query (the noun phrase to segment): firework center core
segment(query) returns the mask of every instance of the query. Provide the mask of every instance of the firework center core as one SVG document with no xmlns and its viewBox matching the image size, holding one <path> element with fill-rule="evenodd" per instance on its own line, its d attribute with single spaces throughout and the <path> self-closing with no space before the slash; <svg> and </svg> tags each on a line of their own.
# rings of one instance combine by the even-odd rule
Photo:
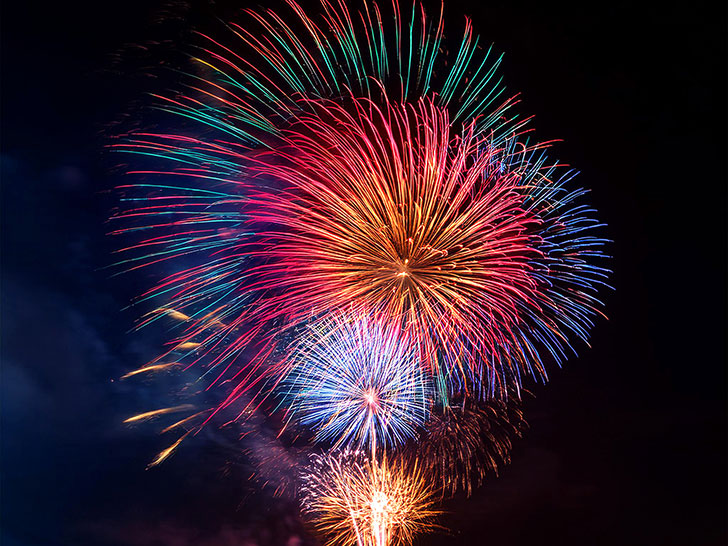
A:
<svg viewBox="0 0 728 546">
<path fill-rule="evenodd" d="M 386 494 L 381 491 L 375 492 L 371 501 L 370 506 L 372 513 L 375 518 L 379 517 L 381 518 L 388 510 L 389 504 L 389 500 Z"/>
<path fill-rule="evenodd" d="M 397 261 L 399 262 L 395 263 L 396 277 L 410 277 L 409 259 L 405 259 L 403 262 Z"/>
<path fill-rule="evenodd" d="M 367 405 L 372 409 L 377 405 L 378 398 L 376 392 L 372 390 L 368 390 L 364 392 L 364 399 Z"/>
</svg>

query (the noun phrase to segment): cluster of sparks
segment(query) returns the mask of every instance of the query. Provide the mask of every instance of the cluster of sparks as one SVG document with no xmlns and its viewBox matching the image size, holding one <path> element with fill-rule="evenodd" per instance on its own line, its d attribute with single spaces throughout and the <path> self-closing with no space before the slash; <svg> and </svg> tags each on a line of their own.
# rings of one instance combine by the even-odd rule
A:
<svg viewBox="0 0 728 546">
<path fill-rule="evenodd" d="M 175 334 L 166 352 L 123 377 L 200 369 L 197 385 L 222 392 L 221 402 L 201 411 L 188 404 L 146 412 L 126 420 L 131 424 L 178 411 L 190 414 L 165 429 L 183 433 L 151 463 L 160 464 L 189 436 L 214 419 L 233 412 L 228 422 L 242 422 L 257 411 L 283 412 L 282 426 L 312 431 L 312 444 L 329 451 L 312 456 L 300 486 L 304 509 L 330 544 L 374 545 L 409 544 L 416 533 L 431 527 L 435 494 L 471 493 L 487 473 L 508 462 L 511 444 L 525 426 L 519 402 L 525 379 L 547 380 L 547 365 L 561 365 L 578 339 L 586 343 L 595 317 L 601 314 L 597 291 L 607 280 L 598 223 L 581 200 L 586 190 L 570 187 L 574 172 L 547 158 L 549 143 L 530 143 L 525 120 L 509 113 L 516 100 L 504 98 L 497 70 L 500 60 L 481 48 L 468 20 L 459 44 L 446 40 L 442 13 L 433 20 L 416 1 L 408 13 L 394 0 L 390 11 L 368 1 L 355 11 L 342 0 L 321 0 L 321 16 L 310 17 L 294 0 L 286 0 L 288 12 L 246 10 L 248 24 L 229 24 L 230 44 L 208 36 L 181 93 L 157 97 L 157 107 L 186 121 L 178 134 L 139 132 L 122 136 L 112 149 L 136 156 L 135 183 L 121 186 L 122 205 L 111 221 L 135 243 L 119 251 L 122 270 L 153 268 L 166 274 L 135 303 L 157 306 L 139 321 L 139 328 L 160 320 L 175 321 Z"/>
<path fill-rule="evenodd" d="M 391 463 L 386 457 L 378 461 L 371 460 L 361 452 L 349 450 L 321 456 L 312 456 L 311 471 L 304 476 L 302 487 L 303 511 L 313 515 L 317 529 L 330 539 L 329 543 L 344 546 L 377 546 L 409 544 L 416 533 L 433 526 L 432 521 L 437 512 L 433 508 L 433 493 L 426 474 L 415 463 L 399 459 Z"/>
<path fill-rule="evenodd" d="M 377 445 L 388 448 L 403 444 L 409 438 L 414 437 L 427 421 L 431 393 L 421 365 L 407 338 L 385 321 L 378 322 L 366 316 L 355 319 L 339 316 L 334 318 L 314 322 L 308 333 L 298 336 L 284 384 L 290 398 L 287 403 L 293 416 L 304 425 L 315 428 L 317 441 L 331 442 L 334 448 L 348 447 L 369 448 L 376 453 Z"/>
<path fill-rule="evenodd" d="M 426 469 L 428 475 L 442 495 L 455 495 L 460 489 L 470 496 L 475 487 L 479 486 L 488 473 L 498 474 L 498 469 L 509 462 L 513 439 L 521 436 L 526 424 L 518 398 L 504 400 L 491 400 L 479 403 L 464 399 L 453 401 L 433 412 L 422 438 L 416 445 L 416 457 Z"/>
</svg>

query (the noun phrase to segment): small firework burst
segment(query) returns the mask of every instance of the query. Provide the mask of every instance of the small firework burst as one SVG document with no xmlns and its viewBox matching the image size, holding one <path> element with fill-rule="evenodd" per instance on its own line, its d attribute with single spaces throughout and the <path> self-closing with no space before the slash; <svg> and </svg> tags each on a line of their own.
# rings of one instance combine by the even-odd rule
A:
<svg viewBox="0 0 728 546">
<path fill-rule="evenodd" d="M 402 444 L 407 438 L 413 438 L 426 421 L 432 396 L 429 380 L 422 368 L 418 356 L 407 334 L 387 321 L 360 315 L 338 315 L 313 322 L 298 338 L 291 354 L 288 373 L 282 382 L 287 403 L 293 417 L 315 431 L 317 440 L 331 442 L 336 447 L 366 448 L 373 454 L 378 446 L 389 448 Z"/>
<path fill-rule="evenodd" d="M 402 459 L 388 461 L 386 457 L 377 462 L 369 459 L 360 451 L 345 450 L 324 455 L 313 456 L 310 467 L 303 476 L 302 501 L 304 511 L 311 519 L 315 527 L 326 539 L 328 545 L 347 546 L 402 546 L 410 544 L 416 535 L 432 527 L 437 511 L 433 509 L 434 498 L 426 476 L 417 462 L 406 462 Z"/>
<path fill-rule="evenodd" d="M 444 496 L 454 496 L 459 490 L 468 495 L 481 484 L 488 473 L 497 474 L 500 467 L 509 463 L 513 440 L 520 437 L 527 425 L 522 412 L 520 401 L 514 397 L 504 400 L 475 401 L 465 398 L 459 398 L 433 412 L 424 432 L 414 448 L 417 457 L 426 468 L 428 474 Z"/>
</svg>

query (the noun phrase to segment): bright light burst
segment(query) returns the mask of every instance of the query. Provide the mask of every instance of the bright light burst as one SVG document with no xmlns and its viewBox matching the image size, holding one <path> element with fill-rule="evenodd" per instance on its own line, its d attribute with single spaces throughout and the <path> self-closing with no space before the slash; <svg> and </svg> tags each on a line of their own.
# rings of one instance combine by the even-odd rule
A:
<svg viewBox="0 0 728 546">
<path fill-rule="evenodd" d="M 415 436 L 417 431 L 426 422 L 432 397 L 429 381 L 407 334 L 389 322 L 366 316 L 339 315 L 313 322 L 303 333 L 298 335 L 289 365 L 289 370 L 283 382 L 287 405 L 295 418 L 314 429 L 318 440 L 331 442 L 336 447 L 365 447 L 372 453 L 377 452 L 377 446 L 384 448 L 394 447 Z"/>
<path fill-rule="evenodd" d="M 134 171 L 142 182 L 122 188 L 130 205 L 114 218 L 126 224 L 115 232 L 140 234 L 140 242 L 124 250 L 126 268 L 145 267 L 176 259 L 180 266 L 140 299 L 157 299 L 184 318 L 168 352 L 150 365 L 169 360 L 204 367 L 207 386 L 231 385 L 220 409 L 230 406 L 251 389 L 259 391 L 268 377 L 279 378 L 285 358 L 271 359 L 283 334 L 322 314 L 353 309 L 358 313 L 378 313 L 411 336 L 423 367 L 444 394 L 468 389 L 483 397 L 504 396 L 510 386 L 519 389 L 524 375 L 546 379 L 546 359 L 561 363 L 575 338 L 585 341 L 600 306 L 595 294 L 608 272 L 595 262 L 603 255 L 591 210 L 579 202 L 584 190 L 570 188 L 571 173 L 545 157 L 546 144 L 533 145 L 522 139 L 524 121 L 505 115 L 515 101 L 500 99 L 503 89 L 494 75 L 499 62 L 480 50 L 468 21 L 459 47 L 445 48 L 443 17 L 430 19 L 416 2 L 408 15 L 393 4 L 394 18 L 368 2 L 355 14 L 343 2 L 322 1 L 322 18 L 314 20 L 291 0 L 289 15 L 248 10 L 250 25 L 231 25 L 233 44 L 203 36 L 210 46 L 196 59 L 207 75 L 190 77 L 185 94 L 160 98 L 160 107 L 205 129 L 206 135 L 135 133 L 121 141 L 116 149 L 151 158 L 153 168 Z M 167 314 L 151 313 L 140 327 Z"/>
<path fill-rule="evenodd" d="M 245 24 L 229 24 L 226 37 L 202 36 L 195 73 L 184 76 L 176 95 L 157 96 L 159 109 L 174 115 L 181 128 L 172 133 L 138 132 L 121 137 L 113 149 L 135 156 L 134 183 L 125 186 L 113 233 L 137 237 L 132 245 L 120 251 L 122 270 L 150 268 L 162 278 L 137 301 L 156 308 L 141 318 L 139 328 L 160 320 L 173 321 L 175 334 L 163 355 L 123 377 L 132 382 L 151 373 L 198 368 L 203 372 L 195 388 L 222 388 L 223 402 L 186 416 L 164 429 L 181 435 L 150 464 L 160 464 L 189 436 L 222 411 L 247 424 L 249 433 L 261 408 L 273 419 L 273 393 L 277 393 L 288 420 L 312 429 L 318 441 L 334 447 L 329 454 L 314 456 L 303 478 L 303 507 L 330 545 L 384 546 L 409 544 L 416 534 L 433 526 L 433 497 L 470 491 L 508 460 L 511 444 L 525 424 L 518 404 L 524 379 L 547 380 L 547 366 L 564 362 L 577 340 L 587 344 L 594 318 L 602 313 L 597 291 L 607 281 L 600 225 L 582 199 L 586 191 L 571 184 L 576 173 L 546 156 L 551 144 L 528 140 L 525 120 L 510 112 L 517 100 L 505 98 L 497 71 L 500 60 L 481 48 L 468 19 L 460 42 L 446 39 L 442 14 L 432 19 L 416 0 L 404 12 L 395 0 L 388 9 L 364 0 L 355 10 L 344 0 L 320 0 L 320 15 L 310 16 L 293 0 L 285 0 L 285 15 L 269 9 L 247 10 Z M 280 493 L 294 488 L 298 457 L 286 457 L 286 445 L 260 441 L 247 451 L 258 462 L 257 477 Z M 126 422 L 141 422 L 192 407 L 178 406 L 138 414 Z M 280 475 L 270 469 L 281 459 Z"/>
<path fill-rule="evenodd" d="M 254 206 L 249 209 L 252 221 L 277 226 L 264 232 L 266 263 L 255 270 L 255 283 L 287 295 L 287 321 L 297 321 L 309 310 L 339 309 L 352 306 L 361 313 L 378 313 L 413 336 L 424 367 L 459 387 L 472 384 L 489 396 L 499 396 L 512 384 L 520 385 L 522 372 L 545 377 L 539 347 L 560 360 L 569 329 L 580 334 L 577 320 L 588 316 L 592 299 L 572 287 L 595 272 L 581 261 L 599 242 L 586 234 L 568 240 L 570 255 L 556 244 L 566 231 L 560 208 L 576 195 L 567 194 L 562 183 L 549 178 L 554 170 L 538 152 L 509 138 L 499 147 L 471 125 L 454 137 L 448 112 L 426 99 L 404 106 L 387 103 L 381 108 L 368 99 L 351 100 L 346 106 L 318 100 L 315 114 L 306 114 L 289 130 L 286 145 L 255 163 L 252 170 L 287 183 L 291 195 L 262 191 L 254 193 Z M 588 230 L 595 223 L 566 208 L 576 231 Z M 275 297 L 258 303 L 265 316 L 280 304 Z"/>
<path fill-rule="evenodd" d="M 311 467 L 305 472 L 302 490 L 304 510 L 311 518 L 318 531 L 327 538 L 327 545 L 348 546 L 394 546 L 411 544 L 415 535 L 433 527 L 432 521 L 437 512 L 433 508 L 434 498 L 426 477 L 417 463 L 408 463 L 401 459 L 389 461 L 385 458 L 380 462 L 374 462 L 368 459 L 360 452 L 346 450 L 313 457 Z"/>
</svg>

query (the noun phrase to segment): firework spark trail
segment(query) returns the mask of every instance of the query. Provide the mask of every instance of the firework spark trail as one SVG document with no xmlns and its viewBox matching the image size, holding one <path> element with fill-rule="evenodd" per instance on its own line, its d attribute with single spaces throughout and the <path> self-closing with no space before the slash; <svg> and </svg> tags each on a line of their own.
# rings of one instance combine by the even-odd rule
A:
<svg viewBox="0 0 728 546">
<path fill-rule="evenodd" d="M 372 461 L 359 451 L 345 450 L 324 455 L 313 456 L 311 466 L 303 476 L 303 504 L 305 512 L 310 515 L 316 528 L 326 537 L 329 545 L 386 546 L 409 545 L 416 535 L 433 527 L 432 521 L 437 512 L 433 507 L 434 497 L 425 475 L 417 464 L 403 459 Z"/>
<path fill-rule="evenodd" d="M 179 365 L 179 363 L 173 362 L 171 363 L 166 363 L 149 365 L 129 372 L 121 377 L 121 379 L 126 379 L 135 375 L 166 370 Z"/>
<path fill-rule="evenodd" d="M 189 404 L 178 405 L 178 406 L 163 408 L 146 412 L 132 416 L 123 421 L 126 424 L 149 420 L 158 416 L 187 410 L 194 409 L 194 406 Z"/>
<path fill-rule="evenodd" d="M 289 369 L 282 383 L 285 401 L 292 417 L 315 430 L 317 441 L 331 441 L 334 447 L 365 448 L 374 458 L 379 445 L 384 450 L 403 444 L 406 439 L 414 437 L 427 419 L 432 396 L 430 380 L 424 373 L 409 337 L 397 327 L 386 321 L 365 315 L 340 315 L 316 321 L 299 334 L 289 362 Z"/>
</svg>

